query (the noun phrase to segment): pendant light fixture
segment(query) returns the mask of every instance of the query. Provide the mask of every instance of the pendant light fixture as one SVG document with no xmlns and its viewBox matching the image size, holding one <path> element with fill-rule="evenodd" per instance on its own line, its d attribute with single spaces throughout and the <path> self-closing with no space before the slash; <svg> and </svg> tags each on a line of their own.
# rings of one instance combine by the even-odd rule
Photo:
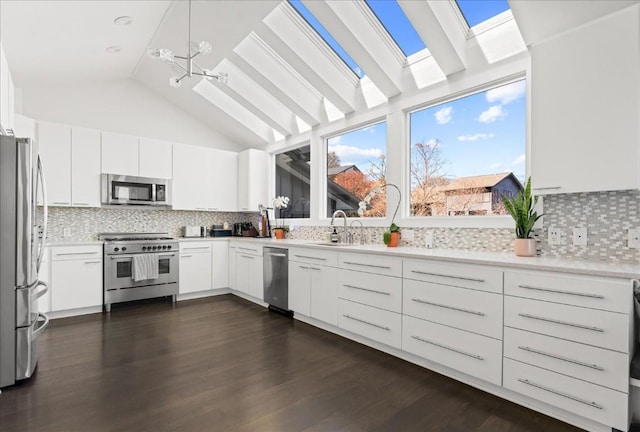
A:
<svg viewBox="0 0 640 432">
<path fill-rule="evenodd" d="M 171 87 L 180 87 L 182 80 L 188 77 L 197 76 L 201 76 L 209 80 L 214 80 L 226 84 L 228 81 L 228 74 L 224 73 L 214 74 L 212 70 L 204 68 L 192 60 L 199 55 L 207 55 L 211 53 L 212 47 L 211 43 L 206 41 L 202 41 L 198 44 L 191 42 L 191 0 L 189 0 L 188 13 L 189 17 L 188 28 L 188 36 L 189 50 L 187 56 L 181 56 L 175 55 L 171 50 L 163 48 L 156 49 L 148 48 L 147 53 L 150 58 L 155 59 L 159 59 L 165 62 L 176 66 L 183 74 L 180 76 L 174 76 L 170 78 L 169 83 Z"/>
</svg>

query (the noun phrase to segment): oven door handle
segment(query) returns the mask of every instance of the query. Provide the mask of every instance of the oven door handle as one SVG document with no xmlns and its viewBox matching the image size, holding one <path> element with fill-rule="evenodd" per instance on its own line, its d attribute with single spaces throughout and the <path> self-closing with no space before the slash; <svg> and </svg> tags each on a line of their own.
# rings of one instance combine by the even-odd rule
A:
<svg viewBox="0 0 640 432">
<path fill-rule="evenodd" d="M 136 255 L 120 255 L 116 256 L 110 256 L 111 261 L 112 260 L 123 259 L 129 259 L 134 257 Z M 175 253 L 170 253 L 172 254 L 154 254 L 157 255 L 159 257 L 172 257 L 176 255 Z"/>
</svg>

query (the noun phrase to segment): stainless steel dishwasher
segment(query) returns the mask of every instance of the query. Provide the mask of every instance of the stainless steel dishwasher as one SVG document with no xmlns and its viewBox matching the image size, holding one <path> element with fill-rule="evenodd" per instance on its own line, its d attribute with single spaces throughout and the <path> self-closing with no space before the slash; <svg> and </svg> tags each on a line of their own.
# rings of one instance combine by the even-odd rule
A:
<svg viewBox="0 0 640 432">
<path fill-rule="evenodd" d="M 273 247 L 264 247 L 264 268 L 263 272 L 264 280 L 264 301 L 269 304 L 269 310 L 283 313 L 289 316 L 293 316 L 288 307 L 288 249 Z"/>
</svg>

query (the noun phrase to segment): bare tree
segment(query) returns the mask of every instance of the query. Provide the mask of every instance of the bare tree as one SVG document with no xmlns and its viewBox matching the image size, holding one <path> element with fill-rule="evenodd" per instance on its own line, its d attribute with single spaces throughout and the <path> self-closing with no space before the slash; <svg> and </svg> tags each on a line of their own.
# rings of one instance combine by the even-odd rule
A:
<svg viewBox="0 0 640 432">
<path fill-rule="evenodd" d="M 330 168 L 337 168 L 341 166 L 341 162 L 339 157 L 336 153 L 335 151 L 328 151 L 327 156 L 327 167 Z"/>
<path fill-rule="evenodd" d="M 418 142 L 413 145 L 411 151 L 411 165 L 410 169 L 411 179 L 411 209 L 412 215 L 418 216 L 437 215 L 445 215 L 445 203 L 446 199 L 442 189 L 448 182 L 443 171 L 446 162 L 442 157 L 440 151 L 440 141 L 436 139 L 428 142 Z"/>
</svg>

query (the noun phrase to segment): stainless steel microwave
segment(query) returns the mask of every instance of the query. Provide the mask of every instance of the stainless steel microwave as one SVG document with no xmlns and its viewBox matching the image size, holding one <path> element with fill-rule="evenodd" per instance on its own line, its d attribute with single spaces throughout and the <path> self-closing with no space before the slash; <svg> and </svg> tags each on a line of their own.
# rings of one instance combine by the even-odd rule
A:
<svg viewBox="0 0 640 432">
<path fill-rule="evenodd" d="M 103 205 L 126 205 L 171 206 L 171 180 L 163 179 L 107 174 L 101 174 L 101 201 Z"/>
</svg>

